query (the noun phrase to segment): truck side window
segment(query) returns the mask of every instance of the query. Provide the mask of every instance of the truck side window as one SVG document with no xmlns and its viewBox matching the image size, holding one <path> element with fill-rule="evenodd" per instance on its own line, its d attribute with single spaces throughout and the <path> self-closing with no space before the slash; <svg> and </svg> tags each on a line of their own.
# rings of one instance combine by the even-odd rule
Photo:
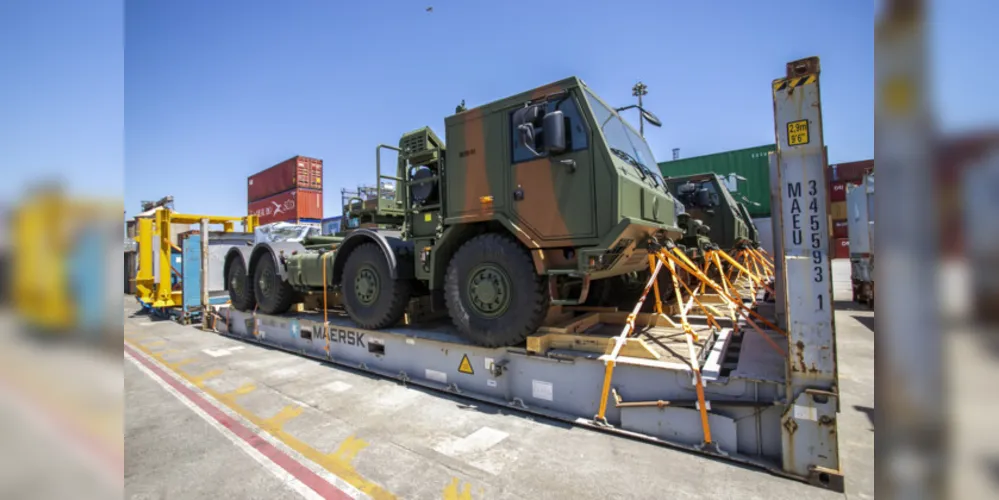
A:
<svg viewBox="0 0 999 500">
<path fill-rule="evenodd" d="M 561 110 L 567 122 L 566 126 L 568 151 L 576 151 L 586 149 L 588 145 L 588 129 L 586 124 L 581 118 L 575 98 L 571 96 L 561 101 L 554 99 L 547 103 L 546 112 Z M 517 139 L 518 132 L 513 122 L 513 113 L 517 110 L 513 110 L 507 115 L 510 128 L 510 137 L 512 152 L 512 162 L 515 163 L 530 160 L 536 158 L 532 153 L 521 145 Z M 539 139 L 544 130 L 538 128 Z"/>
</svg>

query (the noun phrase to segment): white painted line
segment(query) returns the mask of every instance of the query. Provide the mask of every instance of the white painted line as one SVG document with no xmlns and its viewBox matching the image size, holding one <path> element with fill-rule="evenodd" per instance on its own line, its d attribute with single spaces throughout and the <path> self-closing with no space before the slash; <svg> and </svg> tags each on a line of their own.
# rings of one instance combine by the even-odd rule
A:
<svg viewBox="0 0 999 500">
<path fill-rule="evenodd" d="M 323 386 L 327 389 L 333 392 L 340 393 L 348 391 L 352 388 L 351 384 L 340 381 L 335 381 Z"/>
<path fill-rule="evenodd" d="M 370 497 L 336 475 L 308 459 L 269 433 L 260 428 L 186 380 L 173 373 L 161 363 L 136 349 L 135 354 L 156 365 L 175 381 L 189 389 L 220 411 L 249 429 L 260 438 L 284 453 L 292 457 L 307 468 L 324 479 L 351 498 L 358 499 L 366 499 Z M 213 419 L 198 407 L 134 358 L 129 353 L 125 353 L 126 358 L 139 367 L 142 371 L 201 417 L 205 419 L 230 440 L 240 440 L 240 438 Z M 279 467 L 255 449 L 246 445 L 259 456 L 250 455 L 259 462 L 262 457 L 282 475 L 277 479 L 291 475 Z M 293 477 L 290 477 L 308 492 L 307 498 L 322 498 L 312 490 Z M 299 493 L 299 488 L 289 484 L 289 488 Z"/>
<path fill-rule="evenodd" d="M 499 443 L 508 437 L 508 433 L 488 427 L 482 427 L 466 437 L 458 440 L 450 440 L 440 443 L 433 448 L 441 453 L 452 457 L 485 451 Z"/>
<path fill-rule="evenodd" d="M 146 321 L 148 322 L 143 322 L 139 323 L 139 326 L 152 326 L 156 324 L 156 322 L 150 322 Z"/>
<path fill-rule="evenodd" d="M 221 357 L 227 356 L 231 355 L 232 351 L 240 350 L 245 348 L 245 346 L 234 346 L 234 347 L 214 349 L 203 349 L 202 352 L 216 358 Z"/>
</svg>

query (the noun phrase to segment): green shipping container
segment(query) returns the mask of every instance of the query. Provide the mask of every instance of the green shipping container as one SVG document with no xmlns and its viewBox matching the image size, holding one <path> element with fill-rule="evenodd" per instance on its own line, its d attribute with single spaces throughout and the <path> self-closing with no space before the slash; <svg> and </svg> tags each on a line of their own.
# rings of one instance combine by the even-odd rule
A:
<svg viewBox="0 0 999 500">
<path fill-rule="evenodd" d="M 769 167 L 769 153 L 774 152 L 776 148 L 773 144 L 659 163 L 663 177 L 672 177 L 711 172 L 724 177 L 733 173 L 746 179 L 738 181 L 738 194 L 734 197 L 741 202 L 743 196 L 751 202 L 745 204 L 752 217 L 769 217 L 771 213 Z"/>
</svg>

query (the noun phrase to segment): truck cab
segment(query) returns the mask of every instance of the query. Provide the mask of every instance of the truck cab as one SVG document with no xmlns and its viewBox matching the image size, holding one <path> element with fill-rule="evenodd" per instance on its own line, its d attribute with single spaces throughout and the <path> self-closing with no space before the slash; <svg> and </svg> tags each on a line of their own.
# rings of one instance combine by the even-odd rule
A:
<svg viewBox="0 0 999 500">
<path fill-rule="evenodd" d="M 719 175 L 711 172 L 691 175 L 666 178 L 670 190 L 682 204 L 689 217 L 700 221 L 709 228 L 707 235 L 713 243 L 726 250 L 736 248 L 742 245 L 756 246 L 758 237 L 752 222 L 748 217 L 748 212 L 742 204 L 736 201 Z"/>
</svg>

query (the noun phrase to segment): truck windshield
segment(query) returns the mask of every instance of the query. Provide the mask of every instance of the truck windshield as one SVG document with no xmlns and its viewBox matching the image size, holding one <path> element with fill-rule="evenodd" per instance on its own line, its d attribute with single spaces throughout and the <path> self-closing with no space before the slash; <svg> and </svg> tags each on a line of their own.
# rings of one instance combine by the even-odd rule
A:
<svg viewBox="0 0 999 500">
<path fill-rule="evenodd" d="M 663 185 L 662 178 L 657 172 L 658 168 L 651 151 L 644 139 L 622 120 L 618 114 L 603 104 L 590 90 L 586 89 L 585 95 L 593 111 L 597 123 L 600 127 L 610 148 L 613 153 L 629 163 L 637 163 L 636 167 L 640 168 L 644 174 L 652 177 L 655 182 L 661 186 Z"/>
</svg>

